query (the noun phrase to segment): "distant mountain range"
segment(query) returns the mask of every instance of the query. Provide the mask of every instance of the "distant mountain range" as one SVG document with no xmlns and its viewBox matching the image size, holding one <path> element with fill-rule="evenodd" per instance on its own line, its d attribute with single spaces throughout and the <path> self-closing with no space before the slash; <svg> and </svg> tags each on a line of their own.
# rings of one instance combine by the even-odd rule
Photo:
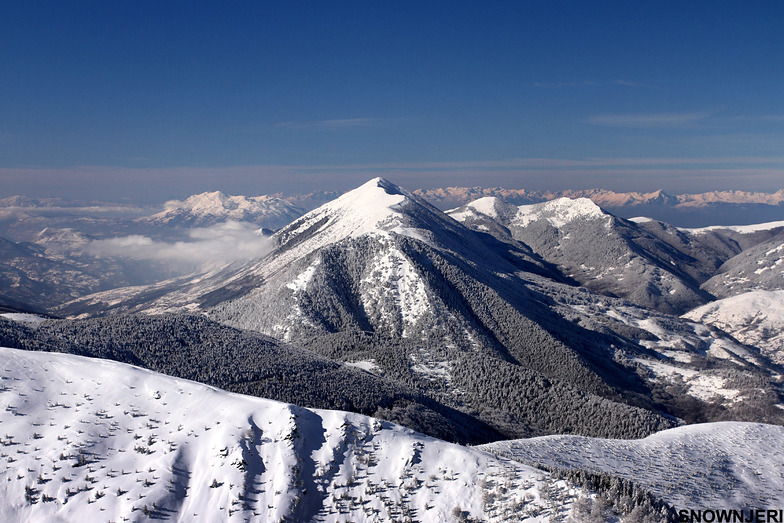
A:
<svg viewBox="0 0 784 523">
<path fill-rule="evenodd" d="M 39 236 L 39 243 L 23 242 L 14 242 L 0 237 L 0 307 L 44 313 L 53 303 L 66 301 L 98 291 L 128 285 L 129 281 L 124 272 L 122 265 L 113 260 L 98 259 L 93 256 L 83 256 L 80 250 L 87 237 L 64 230 L 58 231 L 56 236 L 60 238 L 67 237 L 67 240 L 73 247 L 69 253 L 65 253 L 56 248 L 47 250 L 47 246 L 54 240 L 50 230 L 43 230 Z"/>
<path fill-rule="evenodd" d="M 544 202 L 560 198 L 587 198 L 602 207 L 613 208 L 628 206 L 655 205 L 663 205 L 689 207 L 700 207 L 715 204 L 756 204 L 776 206 L 784 204 L 784 189 L 773 193 L 734 191 L 713 191 L 704 193 L 671 195 L 661 190 L 647 193 L 631 192 L 618 192 L 602 189 L 550 191 L 532 191 L 524 189 L 486 188 L 478 187 L 448 187 L 435 189 L 420 189 L 413 192 L 417 195 L 432 202 L 461 202 L 466 203 L 485 197 L 498 197 L 518 205 Z"/>
<path fill-rule="evenodd" d="M 433 189 L 418 189 L 412 192 L 442 210 L 458 207 L 485 197 L 495 197 L 516 205 L 536 204 L 561 198 L 587 198 L 615 215 L 626 218 L 646 216 L 683 227 L 697 227 L 767 222 L 784 219 L 784 189 L 773 193 L 738 191 L 713 191 L 704 193 L 672 195 L 660 190 L 648 193 L 630 192 L 618 192 L 602 189 L 551 191 L 534 191 L 523 189 L 468 187 L 446 187 Z M 317 191 L 305 194 L 282 194 L 251 196 L 227 195 L 218 191 L 195 194 L 183 200 L 171 200 L 158 207 L 138 207 L 128 203 L 75 202 L 54 198 L 35 199 L 22 196 L 12 196 L 0 199 L 0 224 L 13 225 L 12 230 L 21 226 L 14 221 L 21 215 L 42 224 L 38 214 L 45 214 L 49 226 L 73 226 L 74 213 L 78 213 L 83 226 L 86 218 L 100 221 L 112 216 L 124 216 L 128 219 L 140 218 L 139 222 L 159 225 L 206 226 L 219 220 L 231 219 L 250 222 L 272 230 L 282 227 L 303 213 L 338 197 L 342 193 L 334 191 Z M 11 239 L 30 239 L 19 236 Z"/>
</svg>

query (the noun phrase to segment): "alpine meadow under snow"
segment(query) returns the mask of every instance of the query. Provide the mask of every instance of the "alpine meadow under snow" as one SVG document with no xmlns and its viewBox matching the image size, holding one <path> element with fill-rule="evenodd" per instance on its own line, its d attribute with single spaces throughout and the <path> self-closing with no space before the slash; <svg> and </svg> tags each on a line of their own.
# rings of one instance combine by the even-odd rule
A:
<svg viewBox="0 0 784 523">
<path fill-rule="evenodd" d="M 555 193 L 450 188 L 437 191 L 409 191 L 379 177 L 331 200 L 205 193 L 122 216 L 62 210 L 47 215 L 34 201 L 0 216 L 12 237 L 0 239 L 0 348 L 3 484 L 0 518 L 5 521 L 143 520 L 268 521 L 592 521 L 649 522 L 677 520 L 677 509 L 779 509 L 784 501 L 784 358 L 783 354 L 784 222 L 685 229 L 632 212 L 663 207 L 682 213 L 717 205 L 779 206 L 778 196 L 715 193 L 675 197 L 660 193 L 623 195 L 599 191 Z"/>
</svg>

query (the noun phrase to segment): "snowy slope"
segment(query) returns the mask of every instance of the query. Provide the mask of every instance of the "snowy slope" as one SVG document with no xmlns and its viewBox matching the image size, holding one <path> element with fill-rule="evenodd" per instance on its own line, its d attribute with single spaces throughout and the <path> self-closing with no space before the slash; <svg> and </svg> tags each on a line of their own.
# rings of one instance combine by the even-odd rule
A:
<svg viewBox="0 0 784 523">
<path fill-rule="evenodd" d="M 566 516 L 573 500 L 588 493 L 551 479 L 546 473 L 475 450 L 429 438 L 404 428 L 370 418 L 342 412 L 303 409 L 293 405 L 232 394 L 214 388 L 117 363 L 68 355 L 0 349 L 0 424 L 0 457 L 6 465 L 0 472 L 0 521 L 139 521 L 149 519 L 217 521 L 446 521 L 457 517 L 488 521 L 549 521 L 554 515 Z"/>
<path fill-rule="evenodd" d="M 766 422 L 776 423 L 783 420 L 778 367 L 771 367 L 769 359 L 759 349 L 741 344 L 722 330 L 708 324 L 690 321 L 637 306 L 623 300 L 600 296 L 582 289 L 578 292 L 566 293 L 553 284 L 542 288 L 552 299 L 551 307 L 560 315 L 593 331 L 609 331 L 646 349 L 636 352 L 626 346 L 624 353 L 616 352 L 615 358 L 629 359 L 648 373 L 651 384 L 667 395 L 671 395 L 675 404 L 689 397 L 710 403 L 735 412 L 733 419 L 748 421 L 760 421 L 760 411 L 750 418 L 743 413 L 759 409 L 761 398 L 767 412 Z M 677 410 L 675 414 L 692 422 L 700 419 L 688 407 L 684 410 Z"/>
<path fill-rule="evenodd" d="M 10 312 L 0 314 L 0 318 L 1 317 L 14 321 L 33 324 L 42 322 L 46 320 L 47 318 L 43 316 L 29 313 Z"/>
<path fill-rule="evenodd" d="M 273 230 L 282 227 L 303 214 L 302 210 L 288 201 L 281 198 L 266 195 L 253 197 L 227 195 L 218 191 L 189 196 L 185 201 L 173 200 L 166 202 L 164 211 L 139 219 L 140 222 L 158 225 L 174 225 L 194 227 L 205 227 L 230 220 L 248 222 Z"/>
<path fill-rule="evenodd" d="M 716 327 L 726 332 L 745 344 L 756 346 L 778 363 L 784 363 L 784 290 L 770 291 L 761 290 L 741 294 L 712 302 L 697 308 L 683 315 L 684 318 Z"/>
<path fill-rule="evenodd" d="M 641 440 L 610 440 L 570 436 L 548 436 L 539 438 L 492 443 L 478 447 L 529 464 L 540 464 L 561 469 L 587 471 L 620 476 L 646 488 L 677 509 L 718 509 L 778 509 L 784 505 L 784 427 L 752 423 L 720 422 L 680 427 L 660 432 Z"/>
<path fill-rule="evenodd" d="M 609 228 L 611 216 L 603 211 L 600 207 L 588 198 L 579 198 L 575 199 L 565 198 L 559 198 L 551 201 L 539 204 L 524 205 L 520 206 L 512 224 L 518 227 L 524 227 L 530 223 L 543 219 L 550 223 L 554 227 L 559 228 L 575 221 L 599 219 L 603 221 Z"/>
<path fill-rule="evenodd" d="M 773 290 L 784 289 L 784 231 L 769 240 L 744 250 L 721 266 L 718 274 L 704 283 L 703 288 L 720 298 L 724 298 L 755 290 Z"/>
</svg>

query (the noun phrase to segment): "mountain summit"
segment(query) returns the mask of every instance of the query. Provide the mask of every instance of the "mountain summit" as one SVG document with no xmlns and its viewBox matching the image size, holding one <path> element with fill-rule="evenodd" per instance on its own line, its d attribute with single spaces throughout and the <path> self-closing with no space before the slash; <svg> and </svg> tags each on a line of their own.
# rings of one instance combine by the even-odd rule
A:
<svg viewBox="0 0 784 523">
<path fill-rule="evenodd" d="M 310 212 L 280 230 L 274 237 L 280 247 L 285 250 L 298 243 L 297 253 L 302 253 L 350 238 L 358 238 L 368 234 L 388 238 L 395 236 L 405 236 L 447 249 L 464 249 L 446 236 L 461 235 L 461 227 L 423 199 L 385 179 L 377 177 Z"/>
</svg>

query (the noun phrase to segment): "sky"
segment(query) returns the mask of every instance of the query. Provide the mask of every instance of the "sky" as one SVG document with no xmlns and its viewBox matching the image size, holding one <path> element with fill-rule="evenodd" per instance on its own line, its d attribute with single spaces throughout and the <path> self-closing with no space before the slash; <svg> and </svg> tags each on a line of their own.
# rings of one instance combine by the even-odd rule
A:
<svg viewBox="0 0 784 523">
<path fill-rule="evenodd" d="M 784 10 L 780 1 L 476 1 L 317 2 L 37 1 L 0 2 L 0 195 L 160 202 L 209 190 L 248 195 L 349 189 L 380 175 L 410 189 L 449 186 L 477 186 L 540 190 L 602 188 L 623 191 L 664 190 L 673 194 L 733 189 L 771 192 L 784 188 Z"/>
</svg>

